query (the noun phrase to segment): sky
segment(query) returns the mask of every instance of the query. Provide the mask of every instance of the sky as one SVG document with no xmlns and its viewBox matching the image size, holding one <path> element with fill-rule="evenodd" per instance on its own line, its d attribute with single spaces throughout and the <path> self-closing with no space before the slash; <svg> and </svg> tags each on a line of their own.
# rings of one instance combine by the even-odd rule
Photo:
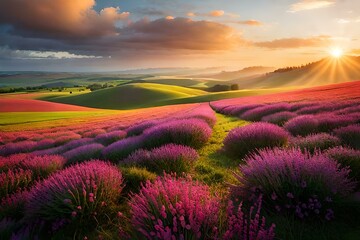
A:
<svg viewBox="0 0 360 240">
<path fill-rule="evenodd" d="M 346 54 L 360 55 L 360 1 L 354 0 L 184 0 L 0 0 L 0 71 L 50 71 L 71 72 L 118 71 L 128 69 L 157 68 L 207 68 L 220 67 L 226 70 L 254 66 L 282 67 L 299 65 L 319 60 L 328 56 L 330 51 L 335 48 L 343 49 Z"/>
</svg>

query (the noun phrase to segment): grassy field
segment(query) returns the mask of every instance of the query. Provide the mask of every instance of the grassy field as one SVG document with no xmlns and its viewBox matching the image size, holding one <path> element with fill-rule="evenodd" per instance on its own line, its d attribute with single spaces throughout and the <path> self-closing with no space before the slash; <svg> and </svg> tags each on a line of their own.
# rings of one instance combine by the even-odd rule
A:
<svg viewBox="0 0 360 240">
<path fill-rule="evenodd" d="M 110 109 L 130 109 L 179 104 L 205 102 L 213 101 L 221 99 L 250 96 L 282 92 L 290 89 L 286 88 L 253 90 L 242 90 L 212 93 L 195 89 L 177 86 L 151 83 L 138 83 L 134 84 L 130 84 L 83 94 L 75 95 L 51 93 L 52 94 L 46 93 L 36 96 L 37 99 L 61 103 L 71 104 L 76 105 L 95 108 Z"/>
</svg>

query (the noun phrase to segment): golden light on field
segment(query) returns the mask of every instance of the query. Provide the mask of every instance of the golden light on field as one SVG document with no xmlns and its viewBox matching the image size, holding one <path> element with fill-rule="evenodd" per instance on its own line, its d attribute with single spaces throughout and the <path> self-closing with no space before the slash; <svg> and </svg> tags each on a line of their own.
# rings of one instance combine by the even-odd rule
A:
<svg viewBox="0 0 360 240">
<path fill-rule="evenodd" d="M 339 58 L 343 56 L 344 52 L 343 49 L 339 48 L 334 48 L 330 50 L 330 52 L 331 56 L 335 58 Z"/>
</svg>

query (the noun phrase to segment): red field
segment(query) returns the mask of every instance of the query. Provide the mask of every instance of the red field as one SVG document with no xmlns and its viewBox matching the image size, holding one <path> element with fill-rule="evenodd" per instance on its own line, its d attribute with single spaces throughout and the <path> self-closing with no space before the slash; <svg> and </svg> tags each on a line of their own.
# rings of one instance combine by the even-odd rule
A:
<svg viewBox="0 0 360 240">
<path fill-rule="evenodd" d="M 45 112 L 68 111 L 87 111 L 96 110 L 91 108 L 90 108 L 71 105 L 66 104 L 54 103 L 44 101 L 28 99 L 20 99 L 6 98 L 4 99 L 0 99 L 0 112 Z"/>
</svg>

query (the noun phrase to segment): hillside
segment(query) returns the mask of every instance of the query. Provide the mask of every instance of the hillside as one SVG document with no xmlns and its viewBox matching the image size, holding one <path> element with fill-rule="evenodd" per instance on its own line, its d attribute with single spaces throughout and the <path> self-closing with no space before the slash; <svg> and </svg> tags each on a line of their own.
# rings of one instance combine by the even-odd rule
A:
<svg viewBox="0 0 360 240">
<path fill-rule="evenodd" d="M 228 83 L 235 83 L 239 84 L 239 87 L 245 89 L 289 87 L 309 87 L 346 82 L 355 81 L 360 79 L 360 57 L 353 57 L 348 56 L 338 59 L 330 58 L 326 58 L 320 61 L 298 68 L 292 70 L 273 72 L 259 77 L 248 79 L 243 79 L 243 78 L 230 81 Z"/>
<path fill-rule="evenodd" d="M 276 69 L 272 67 L 254 66 L 253 67 L 249 67 L 236 71 L 223 71 L 219 73 L 205 76 L 206 77 L 221 80 L 232 80 L 240 78 L 252 78 L 262 74 L 264 74 L 275 70 Z"/>
<path fill-rule="evenodd" d="M 158 105 L 163 105 L 162 102 L 172 99 L 177 99 L 191 97 L 205 94 L 204 91 L 187 88 L 183 87 L 148 83 L 137 83 L 133 84 L 129 84 L 112 88 L 100 90 L 76 96 L 66 96 L 50 98 L 46 98 L 49 101 L 91 107 L 107 109 L 127 109 L 144 107 Z"/>
</svg>

